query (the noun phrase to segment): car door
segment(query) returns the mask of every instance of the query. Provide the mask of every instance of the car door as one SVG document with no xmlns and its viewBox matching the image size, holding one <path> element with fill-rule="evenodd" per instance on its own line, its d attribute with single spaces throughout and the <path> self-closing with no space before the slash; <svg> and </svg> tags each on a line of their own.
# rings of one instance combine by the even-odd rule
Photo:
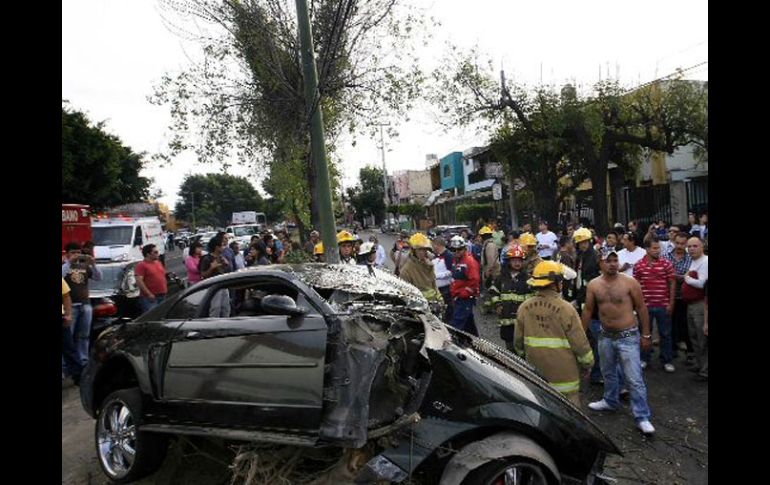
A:
<svg viewBox="0 0 770 485">
<path fill-rule="evenodd" d="M 289 287 L 290 283 L 281 283 L 285 292 L 297 294 L 298 304 L 309 309 L 307 315 L 237 315 L 224 318 L 205 316 L 188 320 L 182 324 L 172 342 L 163 378 L 162 399 L 171 405 L 179 421 L 213 426 L 316 436 L 320 426 L 327 327 L 323 317 L 296 288 Z M 222 285 L 209 289 L 208 299 L 222 289 Z M 269 282 L 268 286 L 275 290 L 276 282 Z"/>
</svg>

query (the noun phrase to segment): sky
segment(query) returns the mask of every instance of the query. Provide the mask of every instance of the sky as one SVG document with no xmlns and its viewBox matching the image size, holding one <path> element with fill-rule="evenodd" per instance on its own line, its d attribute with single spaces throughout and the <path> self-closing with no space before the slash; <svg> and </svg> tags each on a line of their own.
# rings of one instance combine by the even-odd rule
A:
<svg viewBox="0 0 770 485">
<path fill-rule="evenodd" d="M 708 0 L 644 1 L 590 0 L 579 1 L 549 0 L 412 0 L 442 24 L 433 31 L 433 43 L 418 53 L 430 69 L 441 58 L 448 40 L 462 47 L 477 46 L 486 56 L 505 68 L 507 80 L 534 85 L 540 82 L 559 85 L 568 81 L 587 86 L 607 77 L 619 79 L 624 85 L 637 85 L 708 60 Z M 106 121 L 107 130 L 118 136 L 136 152 L 158 153 L 168 140 L 169 108 L 151 105 L 146 99 L 163 74 L 179 72 L 200 56 L 200 46 L 166 29 L 157 0 L 62 0 L 62 97 L 74 108 L 85 112 L 93 122 Z M 485 138 L 471 129 L 446 131 L 422 108 L 411 113 L 409 122 L 398 125 L 399 138 L 385 140 L 387 171 L 424 168 L 427 154 L 443 155 L 487 143 Z M 164 194 L 160 200 L 173 208 L 178 188 L 186 174 L 218 172 L 219 166 L 198 164 L 192 154 L 184 154 L 165 166 L 149 161 L 142 174 L 153 178 Z M 345 137 L 338 141 L 344 187 L 356 184 L 359 169 L 368 164 L 382 165 L 379 141 L 358 136 L 355 146 Z M 248 176 L 258 189 L 262 177 L 235 165 L 228 173 Z M 708 80 L 708 63 L 686 73 L 689 79 Z"/>
</svg>

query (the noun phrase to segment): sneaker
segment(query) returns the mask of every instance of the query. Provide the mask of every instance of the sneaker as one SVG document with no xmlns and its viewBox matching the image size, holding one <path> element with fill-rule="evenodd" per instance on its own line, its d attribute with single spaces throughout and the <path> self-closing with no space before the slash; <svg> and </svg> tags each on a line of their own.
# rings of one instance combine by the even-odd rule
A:
<svg viewBox="0 0 770 485">
<path fill-rule="evenodd" d="M 669 363 L 665 363 L 667 364 L 664 364 L 664 370 L 667 372 L 671 373 L 675 372 L 675 368 L 673 364 Z"/>
<path fill-rule="evenodd" d="M 643 420 L 645 421 L 641 421 L 637 424 L 638 428 L 645 434 L 648 435 L 654 434 L 655 430 L 651 423 L 647 420 Z"/>
<path fill-rule="evenodd" d="M 588 404 L 589 408 L 595 411 L 614 411 L 617 409 L 612 407 L 603 399 L 596 402 L 592 402 Z"/>
<path fill-rule="evenodd" d="M 642 370 L 645 370 L 647 368 L 648 364 L 647 362 L 643 361 L 642 360 L 641 365 Z"/>
</svg>

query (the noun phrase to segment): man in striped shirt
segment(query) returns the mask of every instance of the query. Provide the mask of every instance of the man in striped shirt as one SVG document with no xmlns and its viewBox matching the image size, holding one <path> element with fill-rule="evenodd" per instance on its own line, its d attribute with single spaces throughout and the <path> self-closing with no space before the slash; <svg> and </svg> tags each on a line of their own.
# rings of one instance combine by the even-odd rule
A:
<svg viewBox="0 0 770 485">
<path fill-rule="evenodd" d="M 660 336 L 660 359 L 666 372 L 674 372 L 675 368 L 672 363 L 673 359 L 673 348 L 671 318 L 674 308 L 676 293 L 676 281 L 674 267 L 670 261 L 661 257 L 661 244 L 654 236 L 645 242 L 646 255 L 634 265 L 634 277 L 640 284 L 650 320 L 650 331 L 652 331 L 653 320 L 657 323 Z M 642 365 L 643 369 L 649 365 L 652 351 L 641 351 Z"/>
</svg>

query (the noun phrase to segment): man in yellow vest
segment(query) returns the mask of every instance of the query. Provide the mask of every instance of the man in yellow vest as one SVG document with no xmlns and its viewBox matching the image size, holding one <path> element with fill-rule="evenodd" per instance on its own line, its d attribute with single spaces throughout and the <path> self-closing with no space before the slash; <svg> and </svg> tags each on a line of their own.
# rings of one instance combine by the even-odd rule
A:
<svg viewBox="0 0 770 485">
<path fill-rule="evenodd" d="M 540 371 L 552 386 L 564 394 L 570 401 L 579 406 L 580 373 L 579 368 L 590 369 L 594 361 L 594 357 L 579 316 L 575 308 L 561 297 L 563 279 L 573 279 L 577 274 L 568 267 L 554 261 L 543 261 L 536 266 L 529 282 L 530 286 L 537 290 L 537 295 L 524 301 L 519 307 L 514 332 L 514 350 Z"/>
</svg>

